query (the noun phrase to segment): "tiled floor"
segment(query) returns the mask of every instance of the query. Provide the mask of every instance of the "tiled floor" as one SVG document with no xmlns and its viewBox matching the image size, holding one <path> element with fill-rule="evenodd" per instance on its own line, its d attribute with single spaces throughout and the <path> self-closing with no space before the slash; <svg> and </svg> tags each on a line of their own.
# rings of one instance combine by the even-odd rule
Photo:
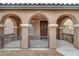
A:
<svg viewBox="0 0 79 59">
<path fill-rule="evenodd" d="M 57 40 L 57 50 L 61 53 L 66 56 L 79 56 L 79 49 L 75 48 L 74 45 L 66 41 L 62 40 Z"/>
<path fill-rule="evenodd" d="M 70 43 L 63 40 L 57 40 L 57 51 L 58 51 L 62 54 L 66 56 L 71 56 L 76 55 L 74 56 L 79 56 L 79 49 L 77 49 L 73 46 L 74 45 Z M 40 51 L 45 50 L 51 51 L 49 50 L 51 49 L 47 49 L 48 45 L 48 40 L 43 39 L 41 40 L 30 40 L 30 45 L 29 43 L 30 47 L 30 50 L 42 50 Z M 5 45 L 4 44 L 5 48 L 4 49 L 8 48 L 9 47 L 20 47 L 20 43 L 22 43 L 18 40 L 19 41 L 13 41 Z"/>
<path fill-rule="evenodd" d="M 48 40 L 47 39 L 44 39 L 40 40 L 30 40 L 29 43 L 29 47 L 32 48 L 48 48 Z M 21 41 L 19 40 L 15 41 L 13 41 L 4 45 L 5 48 L 20 48 L 21 46 Z"/>
</svg>

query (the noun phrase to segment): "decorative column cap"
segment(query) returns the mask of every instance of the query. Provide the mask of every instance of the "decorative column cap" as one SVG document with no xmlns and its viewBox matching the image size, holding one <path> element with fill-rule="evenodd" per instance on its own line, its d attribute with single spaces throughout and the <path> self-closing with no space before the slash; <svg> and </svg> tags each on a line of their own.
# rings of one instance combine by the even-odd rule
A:
<svg viewBox="0 0 79 59">
<path fill-rule="evenodd" d="M 75 24 L 77 25 L 74 25 L 74 27 L 79 27 L 79 24 Z"/>
<path fill-rule="evenodd" d="M 32 25 L 30 24 L 22 24 L 19 26 L 24 27 L 30 27 Z"/>
<path fill-rule="evenodd" d="M 5 27 L 5 25 L 0 24 L 0 27 Z"/>
<path fill-rule="evenodd" d="M 48 27 L 57 27 L 59 25 L 57 24 L 49 24 Z"/>
</svg>

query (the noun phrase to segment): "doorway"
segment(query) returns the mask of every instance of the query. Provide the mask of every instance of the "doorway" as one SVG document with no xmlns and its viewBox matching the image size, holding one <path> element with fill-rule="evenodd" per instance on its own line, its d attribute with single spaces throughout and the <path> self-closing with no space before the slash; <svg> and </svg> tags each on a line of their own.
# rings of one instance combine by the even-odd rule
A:
<svg viewBox="0 0 79 59">
<path fill-rule="evenodd" d="M 47 29 L 48 22 L 46 21 L 40 21 L 40 38 L 43 39 L 47 39 L 48 33 L 47 34 L 48 31 L 48 27 Z"/>
</svg>

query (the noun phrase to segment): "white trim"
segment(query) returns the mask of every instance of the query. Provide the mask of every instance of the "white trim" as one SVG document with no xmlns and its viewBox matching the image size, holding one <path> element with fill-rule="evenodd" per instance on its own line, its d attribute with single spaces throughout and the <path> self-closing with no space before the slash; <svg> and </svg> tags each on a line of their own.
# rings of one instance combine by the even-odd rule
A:
<svg viewBox="0 0 79 59">
<path fill-rule="evenodd" d="M 79 24 L 75 24 L 77 25 L 74 25 L 74 27 L 79 27 Z"/>
<path fill-rule="evenodd" d="M 5 27 L 5 25 L 0 24 L 0 27 Z"/>
<path fill-rule="evenodd" d="M 57 27 L 59 25 L 57 24 L 48 24 L 48 27 Z"/>
<path fill-rule="evenodd" d="M 22 24 L 19 26 L 24 27 L 31 27 L 31 24 Z"/>
</svg>

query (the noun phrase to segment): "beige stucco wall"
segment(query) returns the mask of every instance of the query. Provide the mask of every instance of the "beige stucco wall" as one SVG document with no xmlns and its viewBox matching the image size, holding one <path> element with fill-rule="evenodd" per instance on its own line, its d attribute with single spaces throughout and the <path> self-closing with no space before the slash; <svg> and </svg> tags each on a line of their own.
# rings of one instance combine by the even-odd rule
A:
<svg viewBox="0 0 79 59">
<path fill-rule="evenodd" d="M 72 15 L 78 20 L 78 19 L 79 11 L 77 10 L 0 10 L 0 19 L 5 15 L 9 13 L 18 15 L 21 19 L 23 23 L 28 23 L 28 22 L 31 18 L 32 16 L 38 13 L 41 13 L 45 15 L 48 19 L 50 23 L 56 23 L 57 20 L 60 16 L 68 14 Z M 76 21 L 78 22 L 79 22 L 79 21 Z"/>
<path fill-rule="evenodd" d="M 79 19 L 79 11 L 78 10 L 36 10 L 34 9 L 34 10 L 19 10 L 17 9 L 17 10 L 7 10 L 5 9 L 5 10 L 0 10 L 0 21 L 2 17 L 7 14 L 11 13 L 11 14 L 14 14 L 16 15 L 19 16 L 20 19 L 21 19 L 22 22 L 22 24 L 26 24 L 29 23 L 32 16 L 38 13 L 44 14 L 48 19 L 47 20 L 48 20 L 49 24 L 56 24 L 59 17 L 61 17 L 62 15 L 67 15 L 71 17 L 73 19 L 74 22 L 72 23 L 76 24 L 79 23 L 79 20 L 78 19 Z M 24 26 L 24 27 L 22 27 L 23 29 L 22 29 L 22 37 L 23 37 L 23 40 L 22 43 L 24 43 L 22 44 L 22 48 L 28 48 L 28 33 L 27 33 L 28 32 L 28 26 Z M 50 38 L 51 40 L 50 41 L 51 42 L 50 44 L 52 44 L 50 45 L 50 48 L 56 48 L 56 46 L 53 45 L 56 45 L 56 36 L 55 36 L 56 35 L 56 29 L 51 28 L 51 29 L 49 28 L 49 32 L 50 34 L 49 35 L 52 37 Z M 78 42 L 79 41 L 78 38 L 79 38 L 78 35 L 79 35 L 79 33 L 77 32 L 78 31 L 78 28 L 75 29 L 77 31 L 75 32 L 75 42 L 77 42 L 77 43 L 75 43 L 77 47 L 79 47 L 79 42 Z M 52 30 L 54 30 L 52 31 Z M 37 32 L 39 32 L 37 31 Z M 56 28 L 56 27 L 55 27 Z M 53 33 L 53 34 L 52 33 Z M 55 33 L 55 34 L 54 33 Z M 77 35 L 78 34 L 78 35 Z M 54 39 L 53 38 L 54 38 Z M 53 40 L 52 40 L 53 39 Z M 26 45 L 27 45 L 27 46 Z"/>
<path fill-rule="evenodd" d="M 76 18 L 76 21 L 78 18 L 79 11 L 76 10 L 67 10 L 65 11 L 65 10 L 0 10 L 0 20 L 4 15 L 11 13 L 12 14 L 18 15 L 21 18 L 21 20 L 23 23 L 27 23 L 30 22 L 30 20 L 32 16 L 38 13 L 44 14 L 48 18 L 48 21 L 53 24 L 53 23 L 56 23 L 59 17 L 63 15 L 70 14 L 71 15 L 73 15 Z M 38 29 L 37 32 L 38 32 Z M 78 22 L 78 21 L 77 21 Z"/>
</svg>

